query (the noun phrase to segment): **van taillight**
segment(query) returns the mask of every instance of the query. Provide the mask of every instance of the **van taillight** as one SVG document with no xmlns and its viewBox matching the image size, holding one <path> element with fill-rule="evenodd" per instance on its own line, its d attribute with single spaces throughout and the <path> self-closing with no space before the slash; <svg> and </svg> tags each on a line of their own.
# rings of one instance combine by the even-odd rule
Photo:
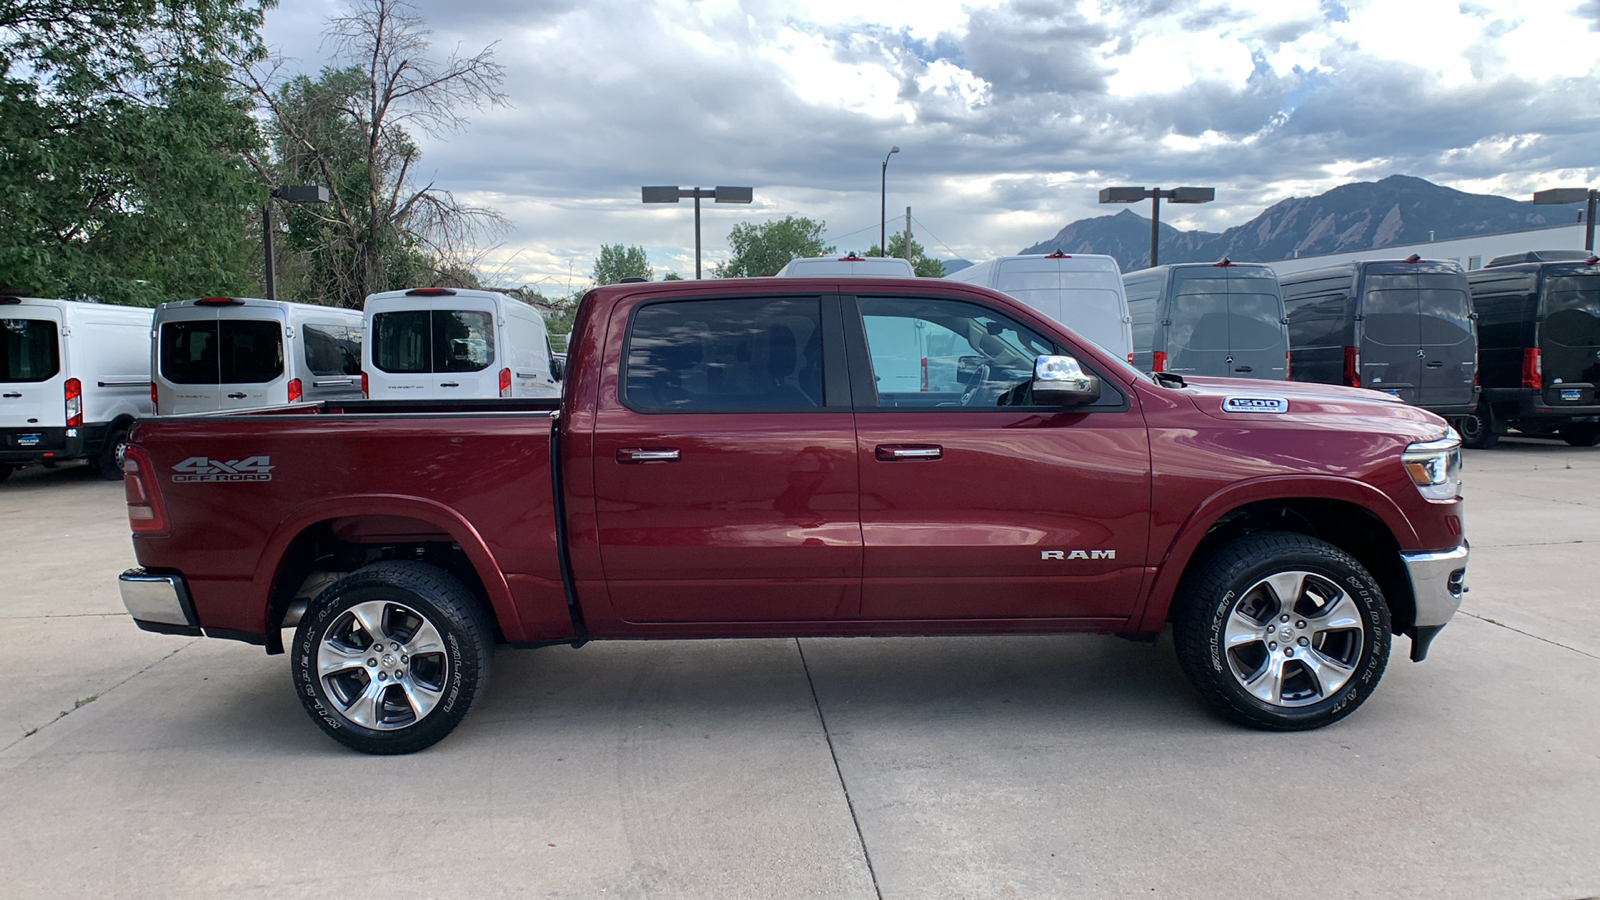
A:
<svg viewBox="0 0 1600 900">
<path fill-rule="evenodd" d="M 1292 353 L 1287 350 L 1285 356 L 1286 364 L 1285 368 L 1286 372 L 1285 380 L 1292 380 Z"/>
<path fill-rule="evenodd" d="M 1542 357 L 1541 350 L 1537 348 L 1524 348 L 1522 375 L 1522 386 L 1528 389 L 1541 390 L 1543 386 L 1542 371 Z"/>
<path fill-rule="evenodd" d="M 298 378 L 289 380 L 288 387 L 288 402 L 293 403 L 301 401 L 303 394 L 303 388 L 302 381 Z"/>
<path fill-rule="evenodd" d="M 159 410 L 158 389 L 156 383 L 152 382 L 150 389 L 150 397 L 152 408 L 152 415 L 159 415 Z"/>
<path fill-rule="evenodd" d="M 1360 372 L 1361 362 L 1360 348 L 1347 345 L 1344 349 L 1344 367 L 1343 378 L 1345 386 L 1362 387 Z"/>
<path fill-rule="evenodd" d="M 1130 352 L 1127 356 L 1127 361 L 1131 366 L 1134 362 L 1134 354 Z"/>
<path fill-rule="evenodd" d="M 136 533 L 159 533 L 168 530 L 168 522 L 156 487 L 153 463 L 142 449 L 131 445 L 126 448 L 123 468 L 126 503 L 131 530 Z"/>
<path fill-rule="evenodd" d="M 1475 345 L 1474 354 L 1474 368 L 1472 384 L 1475 390 L 1480 388 L 1480 370 L 1481 360 L 1479 350 Z"/>
<path fill-rule="evenodd" d="M 82 385 L 80 380 L 75 378 L 66 379 L 64 387 L 65 391 L 65 410 L 67 427 L 79 427 L 83 425 L 83 406 Z"/>
<path fill-rule="evenodd" d="M 1154 351 L 1152 355 L 1152 372 L 1157 373 L 1164 372 L 1167 364 L 1167 353 L 1160 351 Z"/>
<path fill-rule="evenodd" d="M 367 372 L 362 371 L 361 376 L 361 389 L 364 399 L 370 398 L 369 383 Z"/>
<path fill-rule="evenodd" d="M 499 371 L 499 396 L 503 398 L 508 398 L 512 396 L 512 382 L 511 371 L 508 367 Z"/>
</svg>

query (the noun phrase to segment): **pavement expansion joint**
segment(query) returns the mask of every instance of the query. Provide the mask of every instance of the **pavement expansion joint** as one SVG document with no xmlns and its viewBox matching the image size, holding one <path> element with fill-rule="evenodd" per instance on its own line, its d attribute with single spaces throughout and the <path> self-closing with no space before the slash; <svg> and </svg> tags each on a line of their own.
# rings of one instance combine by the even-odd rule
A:
<svg viewBox="0 0 1600 900">
<path fill-rule="evenodd" d="M 1547 643 L 1592 659 L 1600 660 L 1600 656 L 1523 630 L 1489 617 L 1478 615 L 1462 610 L 1458 610 L 1458 615 L 1464 615 L 1495 626 Z"/>
<path fill-rule="evenodd" d="M 836 751 L 805 655 L 799 637 L 794 640 L 813 700 L 815 710 L 818 716 L 829 751 L 858 840 L 873 887 L 875 896 L 882 900 L 882 893 L 853 802 Z"/>
<path fill-rule="evenodd" d="M 97 700 L 102 699 L 112 692 L 177 654 L 201 638 L 194 638 L 135 672 L 86 699 L 82 699 L 76 702 L 72 709 L 63 711 L 53 719 L 24 733 L 11 742 L 0 746 L 0 754 L 5 752 L 38 733 L 61 721 L 71 714 Z"/>
</svg>

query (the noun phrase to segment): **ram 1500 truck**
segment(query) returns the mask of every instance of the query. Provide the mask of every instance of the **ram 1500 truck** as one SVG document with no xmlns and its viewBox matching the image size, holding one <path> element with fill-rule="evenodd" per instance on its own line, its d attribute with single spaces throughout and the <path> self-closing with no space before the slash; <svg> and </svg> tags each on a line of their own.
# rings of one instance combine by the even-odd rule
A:
<svg viewBox="0 0 1600 900">
<path fill-rule="evenodd" d="M 1329 386 L 1147 375 L 1003 294 L 961 283 L 916 279 L 786 278 L 626 284 L 592 290 L 579 307 L 560 401 L 347 401 L 142 421 L 132 430 L 124 473 L 139 568 L 120 577 L 125 605 L 144 630 L 240 640 L 288 654 L 295 691 L 315 722 L 337 741 L 371 754 L 418 751 L 450 733 L 487 685 L 492 646 L 580 645 L 588 640 L 1096 632 L 1153 640 L 1170 623 L 1179 660 L 1206 703 L 1223 716 L 1260 729 L 1308 729 L 1340 720 L 1372 694 L 1387 664 L 1392 632 L 1409 636 L 1415 661 L 1458 607 L 1468 553 L 1461 514 L 1459 437 L 1438 417 L 1373 391 Z"/>
</svg>

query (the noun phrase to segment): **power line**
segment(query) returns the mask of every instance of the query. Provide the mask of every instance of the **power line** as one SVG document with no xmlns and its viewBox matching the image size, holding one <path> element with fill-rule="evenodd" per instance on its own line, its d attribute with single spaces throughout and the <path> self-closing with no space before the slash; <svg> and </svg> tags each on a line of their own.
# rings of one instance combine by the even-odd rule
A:
<svg viewBox="0 0 1600 900">
<path fill-rule="evenodd" d="M 880 223 L 875 223 L 865 227 L 846 233 L 834 235 L 835 234 L 825 235 L 822 239 L 824 243 L 838 240 L 872 230 L 878 228 Z"/>
<path fill-rule="evenodd" d="M 929 230 L 913 214 L 911 217 L 913 222 L 926 234 L 941 246 L 955 258 L 961 258 L 959 254 L 941 240 Z"/>
</svg>

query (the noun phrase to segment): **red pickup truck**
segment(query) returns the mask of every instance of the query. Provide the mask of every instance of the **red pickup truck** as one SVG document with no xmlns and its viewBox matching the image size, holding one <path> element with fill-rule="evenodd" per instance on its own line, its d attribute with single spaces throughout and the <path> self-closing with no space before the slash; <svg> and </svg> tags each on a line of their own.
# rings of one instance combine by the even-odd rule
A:
<svg viewBox="0 0 1600 900">
<path fill-rule="evenodd" d="M 1463 535 L 1459 439 L 1440 418 L 1373 391 L 1317 385 L 1146 375 L 1008 297 L 976 286 L 932 280 L 813 278 L 625 284 L 594 290 L 581 302 L 560 401 L 348 401 L 141 421 L 131 432 L 124 478 L 139 567 L 120 577 L 125 606 L 144 630 L 242 640 L 288 654 L 298 695 L 317 724 L 343 744 L 372 754 L 418 751 L 450 733 L 485 687 L 494 643 L 525 647 L 629 639 L 1095 632 L 1153 641 L 1169 622 L 1182 666 L 1209 706 L 1230 719 L 1264 729 L 1313 729 L 1349 715 L 1377 686 L 1395 633 L 1409 635 L 1415 661 L 1458 607 L 1469 548 Z"/>
</svg>

